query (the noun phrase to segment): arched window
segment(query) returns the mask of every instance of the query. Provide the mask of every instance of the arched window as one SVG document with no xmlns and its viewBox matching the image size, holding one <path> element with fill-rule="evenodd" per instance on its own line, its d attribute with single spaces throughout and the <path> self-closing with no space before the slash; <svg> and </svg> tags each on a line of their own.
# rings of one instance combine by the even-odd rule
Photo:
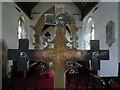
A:
<svg viewBox="0 0 120 90">
<path fill-rule="evenodd" d="M 92 17 L 88 17 L 88 18 L 85 24 L 84 29 L 84 48 L 86 49 L 90 49 L 90 40 L 94 40 L 95 32 L 95 25 L 94 21 Z"/>
<path fill-rule="evenodd" d="M 26 21 L 24 16 L 21 16 L 19 19 L 18 24 L 19 22 L 18 29 L 18 33 L 17 31 L 18 35 L 18 39 L 26 39 L 27 37 L 27 31 L 25 27 L 25 25 Z"/>
</svg>

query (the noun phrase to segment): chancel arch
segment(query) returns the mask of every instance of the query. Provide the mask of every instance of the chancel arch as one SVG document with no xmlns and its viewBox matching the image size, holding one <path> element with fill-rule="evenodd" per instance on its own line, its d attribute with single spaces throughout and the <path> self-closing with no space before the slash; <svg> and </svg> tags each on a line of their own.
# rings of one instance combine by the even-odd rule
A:
<svg viewBox="0 0 120 90">
<path fill-rule="evenodd" d="M 51 7 L 53 8 L 48 9 L 39 19 L 36 24 L 33 28 L 35 31 L 35 36 L 34 34 L 35 40 L 35 44 L 34 42 L 35 47 L 33 48 L 37 49 L 41 48 L 39 47 L 40 43 L 40 39 L 41 33 L 44 27 L 45 21 L 45 16 L 43 15 L 48 14 L 49 14 L 53 13 L 51 14 L 55 13 L 55 7 Z"/>
<path fill-rule="evenodd" d="M 41 31 L 43 28 L 44 27 L 44 23 L 46 23 L 46 20 L 45 20 L 45 14 L 55 14 L 55 7 L 54 4 L 56 4 L 56 3 L 50 3 L 53 4 L 52 7 L 47 9 L 47 10 L 45 9 L 45 12 L 43 14 L 40 15 L 40 17 L 38 18 L 38 20 L 35 26 L 33 26 L 33 29 L 35 30 L 35 35 L 34 36 L 35 36 L 35 43 L 34 44 L 36 49 L 39 49 L 40 47 L 39 48 L 40 44 L 39 44 L 40 42 L 39 38 L 40 38 L 40 36 L 41 34 L 40 33 L 41 33 Z M 67 7 L 69 6 L 69 8 L 65 8 L 65 11 L 67 11 L 67 13 L 71 16 L 73 16 L 74 13 L 79 13 L 80 16 L 81 18 L 81 14 L 80 14 L 81 13 L 74 3 L 64 3 L 64 5 L 61 6 L 64 6 L 67 5 Z M 69 9 L 70 7 L 72 10 Z M 72 21 L 74 21 L 72 20 Z M 44 3 L 43 3 L 44 4 Z M 64 7 L 63 7 L 64 8 Z M 71 7 L 72 7 L 72 8 Z M 36 10 L 37 11 L 37 10 Z M 35 11 L 34 11 L 35 12 Z M 48 24 L 48 23 L 47 23 Z"/>
</svg>

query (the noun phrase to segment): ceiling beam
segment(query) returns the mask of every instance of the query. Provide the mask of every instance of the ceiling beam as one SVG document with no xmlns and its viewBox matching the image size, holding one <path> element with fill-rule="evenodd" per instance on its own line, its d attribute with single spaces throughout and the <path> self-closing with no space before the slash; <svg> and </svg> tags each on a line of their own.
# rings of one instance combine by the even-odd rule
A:
<svg viewBox="0 0 120 90">
<path fill-rule="evenodd" d="M 80 20 L 83 20 L 86 15 L 100 2 L 89 2 L 86 0 L 81 0 L 84 2 L 74 2 L 76 6 L 80 9 L 82 15 L 82 19 Z"/>
<path fill-rule="evenodd" d="M 31 12 L 34 7 L 39 3 L 37 2 L 15 2 L 20 9 L 31 19 Z"/>
</svg>

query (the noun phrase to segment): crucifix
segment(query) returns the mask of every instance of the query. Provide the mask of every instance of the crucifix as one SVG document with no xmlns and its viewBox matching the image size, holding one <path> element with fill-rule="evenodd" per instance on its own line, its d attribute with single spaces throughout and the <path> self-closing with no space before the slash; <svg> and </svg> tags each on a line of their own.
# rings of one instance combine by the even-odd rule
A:
<svg viewBox="0 0 120 90">
<path fill-rule="evenodd" d="M 99 70 L 100 70 L 100 60 L 108 60 L 109 58 L 109 51 L 107 50 L 100 50 L 99 41 L 100 40 L 91 40 L 90 43 L 91 50 L 89 50 L 90 55 L 89 58 L 90 56 L 89 60 L 91 60 L 91 64 L 93 64 L 91 66 L 92 70 L 96 71 Z"/>
<path fill-rule="evenodd" d="M 24 78 L 26 78 L 26 74 L 25 76 L 26 72 L 27 70 L 28 72 L 28 68 L 29 69 L 27 64 L 28 62 L 28 60 L 33 61 L 37 60 L 36 59 L 32 54 L 33 54 L 35 50 L 29 50 L 29 40 L 27 39 L 19 39 L 19 45 L 18 49 L 8 49 L 8 60 L 12 60 L 17 61 L 17 67 L 14 68 L 17 68 L 17 71 L 24 71 Z"/>
<path fill-rule="evenodd" d="M 100 64 L 101 63 L 99 63 L 101 59 L 106 60 L 110 59 L 109 58 L 109 51 L 107 50 L 99 50 L 99 47 L 97 47 L 99 45 L 99 41 L 91 41 L 91 50 L 83 50 L 69 49 L 66 45 L 68 41 L 67 40 L 65 37 L 65 26 L 69 24 L 70 24 L 71 21 L 68 19 L 70 19 L 68 15 L 69 14 L 63 13 L 65 12 L 61 10 L 61 12 L 57 13 L 58 14 L 52 16 L 53 18 L 54 19 L 49 21 L 54 21 L 51 23 L 55 25 L 56 32 L 56 36 L 54 40 L 50 43 L 54 43 L 54 48 L 49 48 L 47 47 L 41 50 L 29 50 L 29 43 L 27 39 L 23 40 L 19 40 L 19 49 L 9 49 L 8 52 L 8 59 L 11 60 L 17 60 L 18 62 L 18 69 L 22 71 L 25 71 L 27 66 L 27 64 L 26 66 L 28 60 L 42 60 L 48 62 L 48 61 L 52 61 L 54 64 L 54 68 L 53 68 L 55 76 L 54 77 L 54 88 L 65 88 L 65 72 L 66 68 L 65 63 L 68 61 L 86 61 L 91 60 L 92 64 L 92 69 L 95 70 L 99 70 Z M 94 44 L 97 42 L 96 46 Z M 26 43 L 28 44 L 25 44 Z"/>
</svg>

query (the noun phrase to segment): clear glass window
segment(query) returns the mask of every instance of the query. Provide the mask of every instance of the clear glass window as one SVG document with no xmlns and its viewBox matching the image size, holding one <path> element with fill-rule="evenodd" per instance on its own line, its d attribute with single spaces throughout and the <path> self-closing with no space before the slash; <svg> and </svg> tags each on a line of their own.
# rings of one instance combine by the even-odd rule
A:
<svg viewBox="0 0 120 90">
<path fill-rule="evenodd" d="M 94 21 L 92 17 L 88 17 L 87 21 L 85 22 L 84 29 L 84 48 L 88 50 L 90 50 L 90 40 L 94 40 L 95 38 L 95 25 Z"/>
<path fill-rule="evenodd" d="M 18 23 L 18 39 L 26 39 L 27 37 L 27 31 L 25 27 L 26 20 L 25 20 L 24 16 L 21 16 Z"/>
</svg>

